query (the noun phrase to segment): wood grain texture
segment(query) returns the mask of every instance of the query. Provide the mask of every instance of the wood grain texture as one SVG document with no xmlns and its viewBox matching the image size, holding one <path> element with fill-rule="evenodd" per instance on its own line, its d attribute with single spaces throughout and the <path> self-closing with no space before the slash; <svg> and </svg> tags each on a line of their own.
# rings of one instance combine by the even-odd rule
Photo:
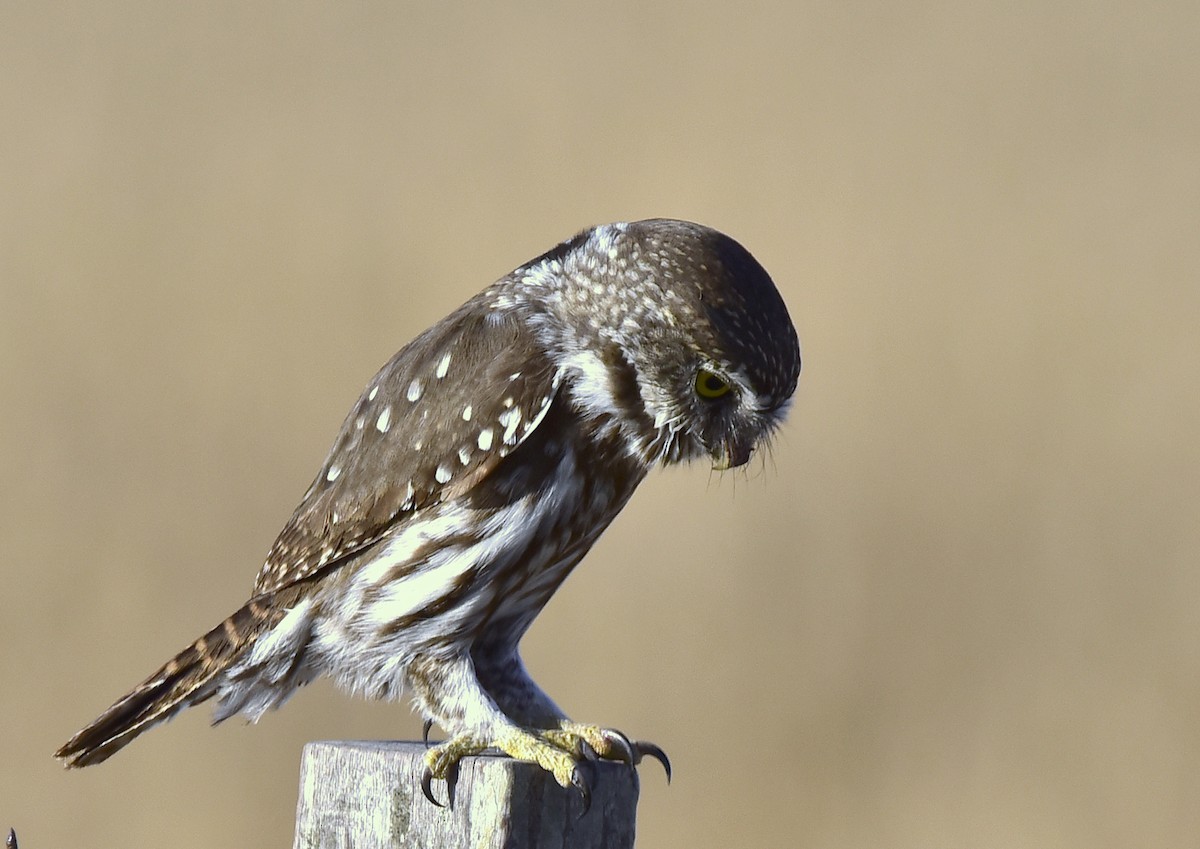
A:
<svg viewBox="0 0 1200 849">
<path fill-rule="evenodd" d="M 549 774 L 536 766 L 500 755 L 463 758 L 452 808 L 438 808 L 426 799 L 420 788 L 425 746 L 417 742 L 335 741 L 308 743 L 303 752 L 294 849 L 396 849 L 403 846 L 430 849 L 626 849 L 633 846 L 638 786 L 636 773 L 617 763 L 595 763 L 591 808 L 581 817 L 582 803 L 578 793 L 561 789 Z M 434 782 L 435 795 L 444 803 L 445 783 Z"/>
</svg>

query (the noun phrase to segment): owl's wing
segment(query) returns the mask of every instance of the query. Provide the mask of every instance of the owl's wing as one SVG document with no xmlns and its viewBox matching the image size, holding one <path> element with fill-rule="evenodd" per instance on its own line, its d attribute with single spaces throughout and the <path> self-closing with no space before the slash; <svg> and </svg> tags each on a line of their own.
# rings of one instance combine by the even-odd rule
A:
<svg viewBox="0 0 1200 849">
<path fill-rule="evenodd" d="M 372 380 L 347 417 L 318 476 L 273 545 L 255 584 L 255 593 L 270 592 L 303 579 L 371 545 L 417 510 L 458 497 L 484 478 L 536 428 L 554 399 L 558 385 L 554 366 L 536 344 L 529 330 L 516 316 L 492 311 L 477 298 L 435 325 L 397 353 Z"/>
</svg>

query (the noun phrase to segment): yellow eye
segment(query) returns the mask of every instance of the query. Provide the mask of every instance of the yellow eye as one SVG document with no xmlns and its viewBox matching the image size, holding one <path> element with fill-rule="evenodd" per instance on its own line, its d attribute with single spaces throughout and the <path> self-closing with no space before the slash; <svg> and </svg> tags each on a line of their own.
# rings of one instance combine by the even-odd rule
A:
<svg viewBox="0 0 1200 849">
<path fill-rule="evenodd" d="M 710 401 L 723 397 L 731 391 L 731 385 L 723 378 L 717 374 L 702 367 L 697 374 L 695 381 L 695 390 L 700 397 Z"/>
</svg>

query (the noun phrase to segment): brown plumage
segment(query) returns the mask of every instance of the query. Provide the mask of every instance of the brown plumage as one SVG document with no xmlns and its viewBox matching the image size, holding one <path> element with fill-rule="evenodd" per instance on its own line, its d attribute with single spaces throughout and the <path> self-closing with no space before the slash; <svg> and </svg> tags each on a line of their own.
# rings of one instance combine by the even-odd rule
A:
<svg viewBox="0 0 1200 849">
<path fill-rule="evenodd" d="M 63 760 L 68 767 L 82 767 L 102 762 L 147 730 L 171 718 L 182 709 L 205 701 L 216 693 L 215 680 L 241 657 L 254 640 L 278 623 L 285 613 L 289 601 L 298 595 L 298 586 L 293 586 L 281 592 L 258 595 L 182 651 L 74 736 L 55 752 L 55 757 Z"/>
</svg>

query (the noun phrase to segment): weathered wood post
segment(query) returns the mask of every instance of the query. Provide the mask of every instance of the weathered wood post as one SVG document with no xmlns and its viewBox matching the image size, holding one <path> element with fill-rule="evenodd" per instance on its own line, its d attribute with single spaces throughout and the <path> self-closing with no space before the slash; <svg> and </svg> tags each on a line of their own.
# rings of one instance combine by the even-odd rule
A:
<svg viewBox="0 0 1200 849">
<path fill-rule="evenodd" d="M 535 765 L 499 756 L 470 757 L 462 760 L 452 808 L 439 808 L 425 798 L 420 785 L 425 747 L 419 742 L 335 741 L 308 743 L 303 752 L 294 849 L 398 849 L 404 847 L 435 849 L 632 849 L 639 784 L 636 773 L 621 763 L 595 762 L 590 806 L 585 815 L 579 792 L 561 789 L 551 776 Z M 444 803 L 445 783 L 435 781 L 434 788 Z"/>
</svg>

